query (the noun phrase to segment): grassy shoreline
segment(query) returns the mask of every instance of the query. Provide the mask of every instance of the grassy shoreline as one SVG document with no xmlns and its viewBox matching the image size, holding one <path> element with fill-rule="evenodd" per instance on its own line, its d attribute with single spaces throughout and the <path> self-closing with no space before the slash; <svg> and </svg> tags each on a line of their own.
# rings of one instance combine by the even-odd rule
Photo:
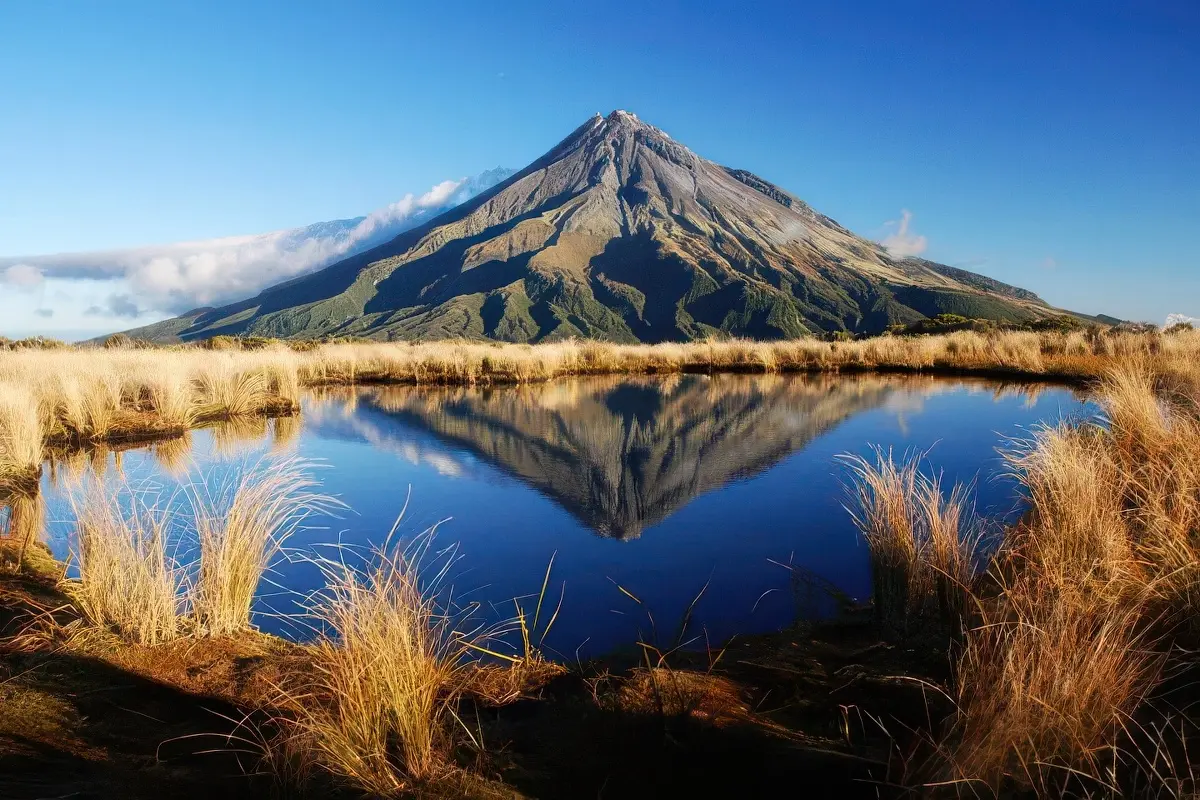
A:
<svg viewBox="0 0 1200 800">
<path fill-rule="evenodd" d="M 875 371 L 1092 383 L 1117 365 L 1137 362 L 1157 371 L 1180 370 L 1200 358 L 1200 332 L 1162 333 L 963 331 L 943 335 L 878 338 L 846 342 L 799 340 L 772 342 L 718 341 L 634 346 L 575 340 L 541 345 L 482 344 L 469 342 L 270 345 L 251 350 L 207 350 L 192 346 L 173 348 L 94 348 L 0 351 L 0 483 L 36 478 L 47 445 L 78 445 L 174 435 L 211 422 L 256 415 L 283 415 L 297 412 L 301 387 L 377 383 L 445 385 L 517 384 L 588 375 L 744 372 L 759 373 Z"/>
</svg>

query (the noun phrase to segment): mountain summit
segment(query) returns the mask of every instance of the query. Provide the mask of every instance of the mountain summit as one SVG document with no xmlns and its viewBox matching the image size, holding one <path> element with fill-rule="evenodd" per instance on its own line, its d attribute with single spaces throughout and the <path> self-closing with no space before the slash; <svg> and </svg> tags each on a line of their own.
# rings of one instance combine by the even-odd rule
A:
<svg viewBox="0 0 1200 800">
<path fill-rule="evenodd" d="M 252 299 L 218 309 L 207 309 L 130 333 L 142 337 L 196 339 L 223 333 L 292 337 L 352 335 L 382 339 L 485 338 L 522 342 L 581 336 L 628 342 L 682 340 L 722 333 L 758 338 L 777 338 L 840 330 L 870 333 L 944 312 L 1009 321 L 1027 321 L 1059 313 L 1031 293 L 967 271 L 919 259 L 893 257 L 880 245 L 858 236 L 781 188 L 753 174 L 707 161 L 632 113 L 620 110 L 592 117 L 542 157 L 495 187 L 386 243 L 313 274 L 275 286 Z"/>
</svg>

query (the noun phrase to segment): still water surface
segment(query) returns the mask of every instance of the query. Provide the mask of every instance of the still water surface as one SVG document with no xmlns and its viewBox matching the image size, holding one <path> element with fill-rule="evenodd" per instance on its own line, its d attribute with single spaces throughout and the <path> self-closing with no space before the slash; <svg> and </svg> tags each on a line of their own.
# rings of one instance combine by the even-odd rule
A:
<svg viewBox="0 0 1200 800">
<path fill-rule="evenodd" d="M 950 480 L 975 481 L 978 509 L 998 519 L 1019 513 L 1020 500 L 997 452 L 1007 438 L 1025 436 L 1036 424 L 1087 413 L 1083 399 L 1066 389 L 901 376 L 689 376 L 569 379 L 531 387 L 481 388 L 365 387 L 310 394 L 300 418 L 196 431 L 185 441 L 94 457 L 86 468 L 131 482 L 177 483 L 182 461 L 210 477 L 276 449 L 323 462 L 321 482 L 351 510 L 314 521 L 289 544 L 300 551 L 337 540 L 361 546 L 382 541 L 410 496 L 400 531 L 410 536 L 442 520 L 438 541 L 461 543 L 453 581 L 458 594 L 509 613 L 513 596 L 536 594 L 553 553 L 552 594 L 565 582 L 563 607 L 547 644 L 564 658 L 600 653 L 630 643 L 648 628 L 647 610 L 661 631 L 675 628 L 693 597 L 708 583 L 693 619 L 714 640 L 786 626 L 798 612 L 789 572 L 773 562 L 791 562 L 856 598 L 866 599 L 871 587 L 867 554 L 843 509 L 845 471 L 838 454 L 868 454 L 871 444 L 902 451 L 928 449 L 930 462 Z M 269 631 L 298 635 L 286 617 L 321 580 L 313 565 L 299 560 L 282 564 L 258 604 L 258 622 Z M 62 557 L 69 551 L 70 524 L 60 463 L 42 482 L 53 550 Z M 641 599 L 641 608 L 617 589 L 617 583 Z"/>
</svg>

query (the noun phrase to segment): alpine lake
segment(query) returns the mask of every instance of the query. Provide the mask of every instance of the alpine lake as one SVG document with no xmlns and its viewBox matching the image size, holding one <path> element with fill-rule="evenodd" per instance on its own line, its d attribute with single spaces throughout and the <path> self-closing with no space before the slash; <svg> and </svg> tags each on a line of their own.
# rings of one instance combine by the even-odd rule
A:
<svg viewBox="0 0 1200 800">
<path fill-rule="evenodd" d="M 969 482 L 976 509 L 996 530 L 1022 513 L 1023 501 L 1001 453 L 1040 426 L 1095 413 L 1081 392 L 1060 386 L 904 375 L 688 375 L 562 379 L 543 384 L 486 388 L 379 386 L 309 390 L 298 416 L 227 423 L 123 450 L 101 449 L 55 457 L 44 468 L 38 497 L 0 508 L 0 531 L 19 527 L 19 515 L 44 515 L 46 542 L 69 571 L 73 527 L 70 495 L 82 480 L 121 481 L 136 495 L 168 507 L 198 482 L 215 482 L 288 454 L 304 459 L 339 508 L 309 515 L 260 590 L 254 621 L 266 631 L 301 640 L 310 633 L 303 610 L 323 581 L 318 558 L 370 557 L 371 548 L 436 530 L 433 548 L 456 547 L 448 580 L 455 603 L 485 622 L 513 616 L 515 597 L 531 612 L 551 566 L 544 603 L 559 609 L 544 649 L 563 661 L 600 655 L 652 636 L 671 637 L 686 619 L 693 646 L 781 628 L 800 620 L 833 614 L 840 604 L 869 601 L 871 579 L 868 553 L 846 509 L 847 454 L 873 457 L 872 449 L 926 453 L 927 468 L 943 473 L 944 483 Z M 175 550 L 186 563 L 188 544 L 180 540 Z"/>
</svg>

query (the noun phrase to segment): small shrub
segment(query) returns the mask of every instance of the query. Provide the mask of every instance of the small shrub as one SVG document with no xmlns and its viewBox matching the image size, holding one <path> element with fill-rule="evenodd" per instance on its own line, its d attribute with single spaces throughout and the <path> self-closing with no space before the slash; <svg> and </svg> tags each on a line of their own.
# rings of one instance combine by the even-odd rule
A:
<svg viewBox="0 0 1200 800">
<path fill-rule="evenodd" d="M 201 347 L 210 350 L 223 351 L 238 350 L 242 349 L 240 340 L 236 337 L 225 335 L 216 335 L 201 341 Z"/>
</svg>

